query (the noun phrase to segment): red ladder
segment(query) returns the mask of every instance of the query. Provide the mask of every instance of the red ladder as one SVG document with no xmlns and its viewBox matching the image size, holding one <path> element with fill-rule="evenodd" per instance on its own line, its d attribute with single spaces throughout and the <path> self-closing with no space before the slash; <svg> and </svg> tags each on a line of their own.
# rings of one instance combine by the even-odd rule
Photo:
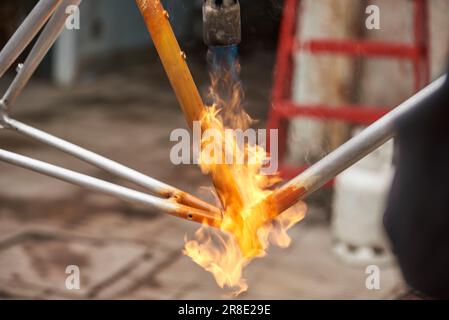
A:
<svg viewBox="0 0 449 320">
<path fill-rule="evenodd" d="M 414 42 L 410 44 L 380 41 L 347 39 L 343 40 L 325 39 L 313 39 L 306 41 L 301 41 L 295 33 L 299 9 L 301 0 L 285 0 L 280 30 L 280 37 L 275 67 L 271 106 L 269 113 L 267 124 L 268 129 L 279 129 L 279 141 L 278 150 L 281 175 L 285 178 L 291 178 L 303 171 L 306 167 L 295 167 L 289 166 L 284 163 L 287 139 L 288 119 L 299 117 L 312 117 L 322 120 L 341 120 L 354 124 L 367 125 L 378 119 L 390 110 L 390 108 L 373 106 L 355 105 L 351 104 L 331 107 L 325 104 L 313 105 L 292 102 L 291 95 L 292 73 L 294 69 L 292 54 L 302 50 L 306 51 L 310 54 L 332 53 L 352 56 L 387 57 L 394 59 L 408 59 L 413 63 L 414 77 L 414 90 L 417 91 L 429 82 L 428 18 L 427 5 L 427 0 L 414 0 Z"/>
</svg>

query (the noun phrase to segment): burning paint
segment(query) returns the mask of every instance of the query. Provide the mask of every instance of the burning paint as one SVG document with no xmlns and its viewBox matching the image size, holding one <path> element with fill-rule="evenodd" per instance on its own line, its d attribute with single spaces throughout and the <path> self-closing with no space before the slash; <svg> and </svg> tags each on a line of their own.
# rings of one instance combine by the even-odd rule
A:
<svg viewBox="0 0 449 320">
<path fill-rule="evenodd" d="M 215 128 L 209 128 L 203 131 L 201 128 L 201 121 L 195 121 L 193 124 L 192 134 L 187 129 L 181 128 L 177 128 L 172 131 L 170 135 L 170 141 L 177 143 L 170 149 L 170 160 L 174 165 L 189 164 L 199 164 L 200 157 L 203 165 L 212 164 L 244 164 L 246 160 L 250 164 L 258 164 L 260 160 L 256 157 L 257 153 L 250 153 L 247 160 L 242 152 L 235 152 L 234 144 L 239 145 L 241 150 L 245 144 L 252 146 L 258 145 L 264 148 L 267 144 L 267 130 L 249 128 L 245 130 L 237 129 L 225 128 L 224 132 Z M 264 160 L 260 173 L 264 175 L 274 175 L 278 170 L 278 144 L 277 146 L 278 133 L 278 129 L 269 129 L 270 142 L 269 156 Z M 213 141 L 213 143 L 205 143 L 205 141 Z M 213 109 L 218 113 L 218 109 Z M 230 146 L 226 146 L 227 142 Z"/>
<path fill-rule="evenodd" d="M 256 257 L 264 256 L 271 243 L 283 247 L 288 246 L 291 240 L 285 232 L 304 217 L 305 207 L 302 203 L 298 210 L 290 209 L 278 216 L 275 204 L 263 199 L 270 199 L 271 189 L 280 179 L 276 176 L 268 176 L 260 174 L 263 163 L 269 156 L 261 145 L 238 144 L 234 138 L 218 147 L 217 152 L 225 153 L 223 148 L 234 148 L 234 156 L 253 157 L 256 163 L 235 164 L 205 163 L 201 161 L 205 155 L 200 153 L 199 161 L 202 172 L 210 174 L 224 211 L 221 223 L 213 222 L 214 229 L 207 228 L 207 221 L 196 233 L 194 239 L 186 240 L 184 252 L 205 269 L 213 274 L 220 287 L 231 287 L 236 295 L 248 289 L 242 270 Z M 205 108 L 173 32 L 159 0 L 136 0 L 179 102 L 186 117 L 188 125 L 192 128 L 194 121 L 201 121 L 202 130 L 213 128 L 220 132 L 218 140 L 225 140 L 225 126 L 246 130 L 251 124 L 252 120 L 244 110 L 242 105 L 243 93 L 240 82 L 234 82 L 229 74 L 213 75 L 210 96 L 213 103 L 209 108 Z M 215 139 L 203 139 L 202 144 L 214 143 Z M 237 71 L 239 66 L 235 65 Z"/>
<path fill-rule="evenodd" d="M 305 209 L 304 204 L 289 210 L 274 218 L 270 206 L 255 206 L 268 198 L 272 192 L 272 187 L 280 181 L 278 175 L 267 176 L 262 173 L 263 166 L 269 155 L 263 147 L 257 144 L 241 143 L 236 136 L 226 135 L 226 127 L 224 123 L 232 127 L 238 127 L 245 131 L 253 121 L 242 107 L 243 92 L 241 83 L 230 78 L 236 76 L 229 72 L 221 73 L 211 72 L 211 84 L 209 95 L 214 103 L 204 111 L 202 118 L 202 126 L 216 131 L 213 138 L 203 134 L 202 146 L 198 161 L 203 173 L 207 174 L 214 171 L 220 160 L 229 152 L 235 157 L 246 161 L 232 161 L 229 165 L 233 178 L 236 183 L 244 206 L 237 206 L 232 202 L 226 204 L 221 225 L 218 230 L 202 226 L 195 234 L 194 239 L 186 240 L 184 253 L 206 270 L 212 273 L 218 285 L 223 288 L 228 287 L 232 289 L 235 296 L 248 289 L 248 285 L 243 276 L 243 270 L 254 258 L 265 256 L 270 243 L 283 248 L 289 246 L 291 240 L 285 232 L 304 217 Z M 233 82 L 232 87 L 225 84 Z M 224 77 L 217 80 L 217 75 Z M 239 70 L 238 66 L 231 70 Z"/>
</svg>

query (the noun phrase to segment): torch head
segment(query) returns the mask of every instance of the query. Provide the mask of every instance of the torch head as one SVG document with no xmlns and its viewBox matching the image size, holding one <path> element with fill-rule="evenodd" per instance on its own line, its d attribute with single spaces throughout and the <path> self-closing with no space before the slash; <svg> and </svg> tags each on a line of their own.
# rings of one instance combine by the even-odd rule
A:
<svg viewBox="0 0 449 320">
<path fill-rule="evenodd" d="M 203 9 L 203 35 L 205 44 L 209 46 L 227 46 L 236 45 L 241 42 L 241 29 L 240 6 L 238 0 L 204 0 Z"/>
</svg>

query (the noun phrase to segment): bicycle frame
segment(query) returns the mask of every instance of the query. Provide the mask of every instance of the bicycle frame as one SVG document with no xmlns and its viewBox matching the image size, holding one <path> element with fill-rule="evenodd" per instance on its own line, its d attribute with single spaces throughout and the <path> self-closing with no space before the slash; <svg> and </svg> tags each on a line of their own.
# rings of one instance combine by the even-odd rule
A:
<svg viewBox="0 0 449 320">
<path fill-rule="evenodd" d="M 92 190 L 102 192 L 124 200 L 144 204 L 156 209 L 185 219 L 217 226 L 221 220 L 221 213 L 220 209 L 183 191 L 79 146 L 13 119 L 8 116 L 16 100 L 49 50 L 63 30 L 68 16 L 66 7 L 80 4 L 81 0 L 40 0 L 13 35 L 0 53 L 0 77 L 5 73 L 36 35 L 40 29 L 43 29 L 31 51 L 23 64 L 19 64 L 17 68 L 17 74 L 0 101 L 0 127 L 7 130 L 11 130 L 64 152 L 144 188 L 161 197 L 154 196 L 92 177 L 73 171 L 8 151 L 0 149 L 0 160 L 50 176 Z"/>
</svg>

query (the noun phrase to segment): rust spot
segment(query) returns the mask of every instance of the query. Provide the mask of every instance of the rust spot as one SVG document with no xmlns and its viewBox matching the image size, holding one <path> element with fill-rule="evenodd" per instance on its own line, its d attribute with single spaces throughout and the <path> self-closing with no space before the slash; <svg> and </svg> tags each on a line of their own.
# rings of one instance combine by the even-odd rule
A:
<svg viewBox="0 0 449 320">
<path fill-rule="evenodd" d="M 304 194 L 306 190 L 304 187 L 291 186 L 281 192 L 276 193 L 275 192 L 273 201 L 277 209 L 277 214 L 279 214 L 295 204 L 298 200 L 302 194 Z"/>
</svg>

